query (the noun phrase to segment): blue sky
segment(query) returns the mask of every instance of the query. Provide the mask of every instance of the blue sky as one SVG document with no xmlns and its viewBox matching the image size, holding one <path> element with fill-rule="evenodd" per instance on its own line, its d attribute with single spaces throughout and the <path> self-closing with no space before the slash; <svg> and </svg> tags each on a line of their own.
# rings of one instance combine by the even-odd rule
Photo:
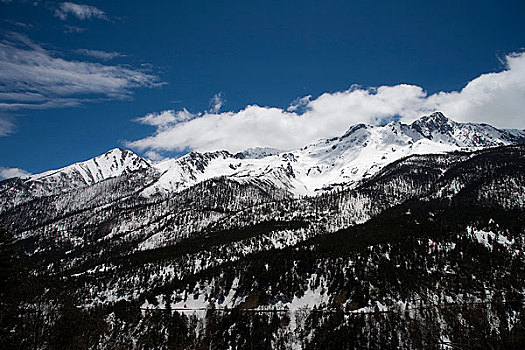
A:
<svg viewBox="0 0 525 350">
<path fill-rule="evenodd" d="M 69 2 L 0 0 L 0 171 L 18 168 L 33 173 L 63 166 L 95 156 L 115 147 L 126 147 L 154 159 L 180 154 L 189 149 L 206 150 L 225 148 L 234 151 L 247 147 L 260 146 L 291 148 L 314 139 L 342 134 L 352 124 L 358 122 L 378 123 L 395 117 L 407 122 L 428 111 L 439 108 L 452 118 L 461 121 L 488 122 L 500 127 L 525 128 L 525 86 L 523 49 L 525 45 L 525 3 L 521 1 L 238 1 L 73 1 Z M 482 101 L 465 108 L 465 102 Z"/>
</svg>

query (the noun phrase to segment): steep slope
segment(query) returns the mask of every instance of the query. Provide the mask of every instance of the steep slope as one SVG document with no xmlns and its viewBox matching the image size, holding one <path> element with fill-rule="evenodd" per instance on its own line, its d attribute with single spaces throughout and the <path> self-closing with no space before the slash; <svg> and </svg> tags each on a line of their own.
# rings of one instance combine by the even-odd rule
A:
<svg viewBox="0 0 525 350">
<path fill-rule="evenodd" d="M 43 173 L 34 175 L 25 180 L 25 183 L 38 184 L 41 191 L 41 195 L 47 195 L 54 192 L 58 189 L 65 190 L 92 185 L 109 178 L 115 177 L 142 169 L 150 168 L 150 163 L 132 152 L 121 148 L 116 148 L 104 154 L 83 162 L 78 163 L 56 170 L 47 171 Z"/>
<path fill-rule="evenodd" d="M 115 148 L 102 155 L 95 157 L 95 158 L 56 170 L 49 171 L 29 177 L 28 181 L 39 182 L 43 183 L 48 182 L 55 183 L 59 182 L 56 178 L 63 178 L 71 180 L 76 179 L 82 179 L 82 184 L 90 185 L 108 178 L 119 176 L 126 173 L 149 167 L 149 163 L 132 152 L 121 148 Z"/>
<path fill-rule="evenodd" d="M 107 179 L 117 177 L 141 170 L 149 169 L 151 166 L 148 161 L 130 151 L 120 148 L 116 148 L 104 154 L 83 162 L 76 163 L 57 170 L 52 170 L 20 179 L 20 178 L 11 179 L 6 181 L 0 182 L 0 212 L 1 212 L 13 206 L 41 197 L 55 195 L 94 185 Z"/>
</svg>

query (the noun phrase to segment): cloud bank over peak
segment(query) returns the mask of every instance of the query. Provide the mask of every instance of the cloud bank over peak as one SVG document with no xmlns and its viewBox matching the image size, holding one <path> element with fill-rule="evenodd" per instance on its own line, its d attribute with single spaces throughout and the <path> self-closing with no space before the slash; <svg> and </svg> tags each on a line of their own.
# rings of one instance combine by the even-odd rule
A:
<svg viewBox="0 0 525 350">
<path fill-rule="evenodd" d="M 409 123 L 423 115 L 438 111 L 457 121 L 466 122 L 488 123 L 500 128 L 525 128 L 525 53 L 515 53 L 505 56 L 504 69 L 500 72 L 483 74 L 469 82 L 461 91 L 443 92 L 429 95 L 422 87 L 408 84 L 363 88 L 355 85 L 345 91 L 323 94 L 316 98 L 308 96 L 295 100 L 287 110 L 279 108 L 250 105 L 237 112 L 219 112 L 212 109 L 206 113 L 194 115 L 185 110 L 179 112 L 171 111 L 149 114 L 137 120 L 143 123 L 157 127 L 155 133 L 148 137 L 127 143 L 128 147 L 158 155 L 158 152 L 169 151 L 181 152 L 188 149 L 200 151 L 207 151 L 223 149 L 235 152 L 254 147 L 269 147 L 281 149 L 291 149 L 301 147 L 318 139 L 342 135 L 351 125 L 359 123 L 380 124 L 392 119 L 398 119 L 403 122 Z M 177 117 L 179 113 L 191 115 L 187 118 Z"/>
</svg>

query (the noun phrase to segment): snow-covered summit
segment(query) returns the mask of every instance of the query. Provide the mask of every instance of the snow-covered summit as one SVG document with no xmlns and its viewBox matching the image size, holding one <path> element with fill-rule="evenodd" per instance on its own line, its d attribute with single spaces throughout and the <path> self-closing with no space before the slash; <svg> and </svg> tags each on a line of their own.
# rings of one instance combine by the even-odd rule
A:
<svg viewBox="0 0 525 350">
<path fill-rule="evenodd" d="M 149 162 L 131 151 L 119 148 L 115 148 L 101 155 L 94 158 L 58 169 L 36 174 L 22 180 L 24 185 L 28 189 L 32 196 L 38 197 L 51 195 L 83 187 L 92 185 L 107 179 L 123 175 L 135 171 L 151 167 Z"/>
<path fill-rule="evenodd" d="M 267 147 L 257 147 L 255 148 L 250 148 L 243 151 L 235 154 L 235 157 L 241 159 L 259 159 L 274 155 L 276 155 L 281 153 L 284 151 L 273 148 Z"/>
<path fill-rule="evenodd" d="M 511 144 L 525 143 L 525 132 L 518 130 L 501 130 L 487 124 L 467 123 L 458 123 L 446 117 L 440 112 L 436 112 L 430 115 L 422 117 L 411 124 L 410 128 L 416 131 L 424 137 L 430 139 L 454 144 L 461 147 L 484 147 L 499 146 Z"/>
<path fill-rule="evenodd" d="M 0 183 L 0 209 L 5 209 L 9 206 L 27 202 L 40 197 L 50 196 L 73 191 L 90 186 L 108 179 L 117 177 L 141 170 L 151 169 L 151 163 L 131 151 L 119 148 L 115 148 L 103 154 L 91 159 L 73 164 L 59 169 L 47 171 L 42 173 L 23 178 L 11 179 Z"/>
<path fill-rule="evenodd" d="M 147 168 L 151 166 L 148 161 L 128 150 L 120 148 L 115 148 L 101 155 L 91 159 L 64 167 L 56 170 L 52 170 L 31 176 L 26 180 L 30 182 L 38 181 L 41 182 L 54 182 L 60 180 L 68 179 L 80 181 L 86 185 L 90 185 L 103 180 L 141 169 Z"/>
</svg>

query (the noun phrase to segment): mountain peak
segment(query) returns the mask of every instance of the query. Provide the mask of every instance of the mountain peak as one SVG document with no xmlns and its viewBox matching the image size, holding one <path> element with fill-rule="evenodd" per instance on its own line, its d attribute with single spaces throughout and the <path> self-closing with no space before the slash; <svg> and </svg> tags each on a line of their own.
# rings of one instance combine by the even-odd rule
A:
<svg viewBox="0 0 525 350">
<path fill-rule="evenodd" d="M 256 147 L 254 148 L 249 148 L 241 152 L 236 153 L 233 157 L 240 159 L 261 159 L 270 156 L 276 155 L 281 153 L 284 151 L 273 148 L 267 147 Z"/>
<path fill-rule="evenodd" d="M 135 153 L 131 151 L 123 148 L 117 147 L 112 149 L 111 149 L 104 154 L 108 155 L 110 154 L 125 153 Z"/>
<path fill-rule="evenodd" d="M 345 134 L 340 137 L 340 139 L 343 139 L 349 136 L 357 131 L 361 129 L 366 129 L 368 126 L 365 124 L 362 123 L 351 126 L 345 133 Z"/>
<path fill-rule="evenodd" d="M 429 126 L 434 125 L 434 126 L 448 124 L 453 121 L 452 120 L 448 118 L 441 112 L 437 111 L 427 116 L 423 116 L 417 120 L 412 123 L 413 126 L 415 124 L 422 125 L 424 124 Z"/>
<path fill-rule="evenodd" d="M 105 153 L 95 157 L 95 158 L 108 157 L 112 157 L 121 158 L 131 157 L 144 159 L 132 151 L 122 148 L 118 147 L 110 150 Z"/>
<path fill-rule="evenodd" d="M 442 122 L 448 122 L 450 119 L 445 116 L 442 112 L 437 111 L 427 116 L 421 117 L 423 118 L 427 118 L 430 120 Z"/>
<path fill-rule="evenodd" d="M 428 138 L 432 138 L 432 134 L 436 132 L 440 134 L 447 134 L 452 131 L 456 123 L 450 119 L 446 117 L 443 113 L 439 112 L 435 112 L 430 115 L 422 117 L 415 121 L 411 125 L 412 129 L 416 130 L 423 135 Z"/>
<path fill-rule="evenodd" d="M 75 188 L 87 185 L 91 185 L 109 178 L 118 176 L 142 169 L 148 168 L 151 166 L 149 162 L 131 151 L 120 148 L 114 148 L 114 149 L 93 158 L 64 167 L 56 170 L 52 170 L 31 176 L 27 181 L 54 184 L 58 181 L 65 184 L 63 187 L 70 188 Z"/>
</svg>

